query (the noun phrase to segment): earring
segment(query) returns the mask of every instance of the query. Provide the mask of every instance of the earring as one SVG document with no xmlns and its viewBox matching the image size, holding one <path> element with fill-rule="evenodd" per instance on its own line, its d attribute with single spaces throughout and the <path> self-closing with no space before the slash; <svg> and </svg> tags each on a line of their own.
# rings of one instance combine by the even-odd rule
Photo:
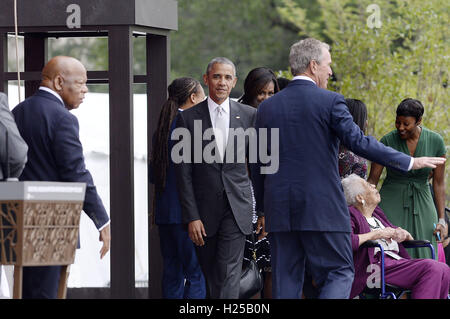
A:
<svg viewBox="0 0 450 319">
<path fill-rule="evenodd" d="M 363 198 L 362 203 L 362 205 L 365 206 L 365 200 Z"/>
</svg>

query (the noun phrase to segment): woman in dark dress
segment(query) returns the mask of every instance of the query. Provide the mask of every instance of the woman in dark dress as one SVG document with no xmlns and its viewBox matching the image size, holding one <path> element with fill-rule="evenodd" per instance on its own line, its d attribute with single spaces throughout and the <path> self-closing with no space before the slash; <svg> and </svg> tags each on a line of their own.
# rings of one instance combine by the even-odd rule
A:
<svg viewBox="0 0 450 319">
<path fill-rule="evenodd" d="M 244 93 L 238 102 L 258 108 L 259 104 L 279 91 L 277 79 L 273 71 L 264 67 L 259 67 L 250 71 L 245 80 L 244 85 Z M 247 236 L 246 245 L 244 256 L 244 265 L 252 258 L 253 250 L 255 250 L 258 267 L 263 270 L 264 286 L 262 293 L 262 298 L 271 298 L 272 284 L 271 276 L 270 253 L 270 248 L 266 233 L 259 233 L 257 226 L 257 219 L 255 209 L 255 201 L 253 195 L 253 218 L 254 230 L 253 235 L 255 239 L 255 245 L 253 248 L 253 243 L 252 236 Z"/>
</svg>

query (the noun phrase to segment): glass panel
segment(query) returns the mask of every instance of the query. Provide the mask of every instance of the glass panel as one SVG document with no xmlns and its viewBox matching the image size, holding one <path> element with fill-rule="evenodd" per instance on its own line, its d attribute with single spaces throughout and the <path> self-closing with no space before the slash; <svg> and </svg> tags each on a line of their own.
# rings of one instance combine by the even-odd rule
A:
<svg viewBox="0 0 450 319">
<path fill-rule="evenodd" d="M 8 97 L 9 107 L 11 111 L 13 108 L 19 104 L 19 95 L 18 90 L 17 81 L 9 81 L 8 84 Z M 21 101 L 23 101 L 25 97 L 25 93 L 24 82 L 22 81 L 20 90 L 21 92 Z"/>
<path fill-rule="evenodd" d="M 144 36 L 134 36 L 133 39 L 133 53 L 134 57 L 133 68 L 134 75 L 146 75 L 146 37 Z M 135 89 L 139 90 L 139 93 L 145 93 L 146 87 L 145 85 L 135 86 Z"/>
<path fill-rule="evenodd" d="M 17 72 L 16 46 L 15 36 L 11 35 L 8 34 L 8 71 L 11 72 Z M 19 68 L 20 72 L 24 72 L 24 37 L 19 35 L 18 40 L 18 44 L 19 64 Z"/>
<path fill-rule="evenodd" d="M 136 287 L 147 287 L 149 278 L 148 255 L 148 192 L 147 137 L 147 94 L 138 93 L 134 95 L 134 107 L 133 111 L 134 121 L 134 189 L 135 229 L 135 283 Z M 146 84 L 140 85 L 136 84 L 133 88 L 135 92 L 146 92 Z"/>
<path fill-rule="evenodd" d="M 99 195 L 109 215 L 110 209 L 109 147 L 109 94 L 103 93 L 93 93 L 93 91 L 108 91 L 108 85 L 88 85 L 90 92 L 86 96 L 83 104 L 77 109 L 71 112 L 78 118 L 80 129 L 80 139 L 83 146 L 86 167 L 91 173 Z M 110 252 L 101 261 L 99 252 L 103 244 L 99 240 L 99 233 L 91 219 L 84 213 L 82 213 L 80 224 L 80 242 L 81 248 L 76 251 L 75 263 L 71 266 L 68 287 L 108 287 L 110 284 Z M 97 88 L 101 86 L 104 88 Z"/>
<path fill-rule="evenodd" d="M 17 72 L 16 44 L 15 37 L 16 36 L 8 35 L 7 41 L 8 49 L 8 72 Z M 9 81 L 8 84 L 9 85 L 8 92 L 9 103 L 10 109 L 14 108 L 19 102 L 18 83 L 18 81 Z M 19 68 L 20 72 L 24 72 L 24 37 L 19 35 L 18 40 L 18 48 L 19 64 Z M 24 86 L 25 82 L 21 78 L 21 101 L 25 99 Z"/>
<path fill-rule="evenodd" d="M 70 56 L 76 58 L 82 62 L 88 71 L 103 71 L 108 70 L 108 39 L 104 37 L 93 38 L 89 37 L 83 38 L 49 38 L 48 43 L 48 57 L 49 59 L 55 56 L 62 55 Z M 97 90 L 101 88 L 93 88 Z"/>
</svg>

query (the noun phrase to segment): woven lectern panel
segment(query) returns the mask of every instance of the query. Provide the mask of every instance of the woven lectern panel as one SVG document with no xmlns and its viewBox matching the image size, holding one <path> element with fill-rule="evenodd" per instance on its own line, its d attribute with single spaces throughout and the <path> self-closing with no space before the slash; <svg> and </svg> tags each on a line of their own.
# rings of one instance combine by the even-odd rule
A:
<svg viewBox="0 0 450 319">
<path fill-rule="evenodd" d="M 22 202 L 0 202 L 0 264 L 15 264 L 17 260 L 17 250 L 18 234 L 17 217 L 22 209 Z"/>
<path fill-rule="evenodd" d="M 8 237 L 9 241 L 5 241 L 5 256 L 12 256 L 6 259 L 5 264 L 10 263 L 19 264 L 23 266 L 66 265 L 73 263 L 77 244 L 79 229 L 80 216 L 82 208 L 82 203 L 76 202 L 63 202 L 25 201 L 23 202 L 18 202 L 16 206 L 12 203 L 8 203 L 7 208 L 11 213 L 5 215 L 2 203 L 2 213 L 5 217 L 6 222 L 13 224 L 9 220 L 15 221 L 14 231 L 9 231 Z M 4 235 L 9 229 L 3 226 L 3 231 Z M 9 209 L 10 206 L 16 209 Z M 13 252 L 10 251 L 12 247 Z"/>
<path fill-rule="evenodd" d="M 29 202 L 26 202 L 24 206 L 24 232 L 23 255 L 22 265 L 60 265 L 73 263 L 77 244 L 80 216 L 82 208 L 82 203 Z"/>
</svg>

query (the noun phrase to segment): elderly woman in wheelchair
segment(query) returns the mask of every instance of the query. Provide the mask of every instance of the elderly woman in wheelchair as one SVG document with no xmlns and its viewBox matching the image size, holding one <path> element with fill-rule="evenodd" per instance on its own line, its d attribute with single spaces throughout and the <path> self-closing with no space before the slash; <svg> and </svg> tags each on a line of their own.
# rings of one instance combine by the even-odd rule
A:
<svg viewBox="0 0 450 319">
<path fill-rule="evenodd" d="M 412 299 L 443 299 L 448 298 L 450 279 L 450 266 L 432 259 L 411 259 L 405 249 L 413 239 L 409 232 L 393 225 L 389 222 L 378 204 L 380 200 L 380 196 L 375 186 L 368 183 L 357 175 L 353 174 L 342 180 L 343 187 L 351 218 L 352 233 L 351 237 L 355 272 L 355 276 L 350 297 L 353 298 L 361 293 L 365 288 L 373 286 L 378 282 L 378 287 L 382 286 L 382 297 L 388 297 L 384 290 L 385 284 L 394 286 L 398 288 L 410 290 Z M 393 298 L 397 297 L 392 293 Z"/>
</svg>

